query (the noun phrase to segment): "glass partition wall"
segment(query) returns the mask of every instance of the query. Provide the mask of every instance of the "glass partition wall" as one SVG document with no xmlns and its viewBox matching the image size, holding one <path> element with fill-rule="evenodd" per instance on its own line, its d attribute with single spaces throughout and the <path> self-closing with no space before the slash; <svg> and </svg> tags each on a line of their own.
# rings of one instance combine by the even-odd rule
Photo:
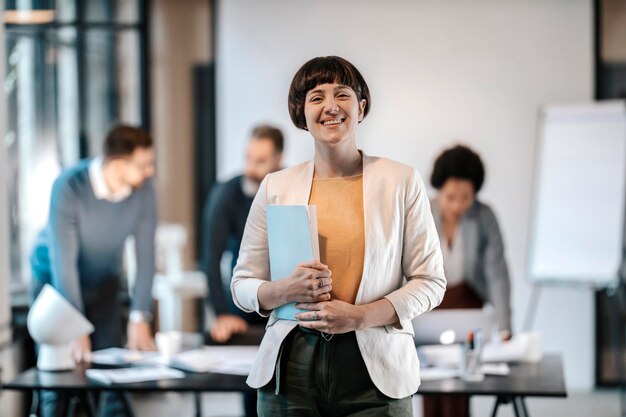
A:
<svg viewBox="0 0 626 417">
<path fill-rule="evenodd" d="M 52 183 L 61 170 L 82 158 L 98 154 L 104 136 L 111 125 L 117 122 L 129 123 L 149 128 L 147 53 L 147 0 L 7 0 L 4 11 L 6 76 L 3 83 L 6 120 L 3 136 L 7 157 L 7 184 L 10 224 L 12 287 L 14 292 L 27 288 L 30 278 L 29 258 L 37 234 L 46 225 Z"/>
</svg>

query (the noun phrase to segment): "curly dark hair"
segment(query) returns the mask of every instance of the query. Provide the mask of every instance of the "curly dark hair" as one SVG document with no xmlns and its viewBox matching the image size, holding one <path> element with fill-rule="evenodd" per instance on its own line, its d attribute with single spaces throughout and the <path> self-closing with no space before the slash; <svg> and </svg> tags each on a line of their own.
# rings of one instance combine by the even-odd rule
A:
<svg viewBox="0 0 626 417">
<path fill-rule="evenodd" d="M 466 146 L 460 145 L 447 149 L 439 155 L 435 161 L 430 180 L 431 184 L 434 188 L 439 189 L 443 186 L 448 179 L 452 178 L 468 180 L 473 184 L 475 193 L 478 193 L 483 184 L 485 176 L 485 171 L 483 163 L 479 155 Z"/>
<path fill-rule="evenodd" d="M 335 83 L 344 85 L 350 87 L 356 94 L 358 101 L 365 99 L 366 103 L 364 110 L 363 119 L 367 116 L 371 106 L 371 99 L 369 89 L 364 79 L 355 66 L 343 58 L 336 56 L 328 56 L 314 58 L 305 63 L 295 74 L 290 86 L 288 98 L 288 102 L 289 114 L 295 126 L 301 129 L 306 129 L 306 122 L 304 112 L 306 94 L 311 90 L 320 84 Z"/>
</svg>

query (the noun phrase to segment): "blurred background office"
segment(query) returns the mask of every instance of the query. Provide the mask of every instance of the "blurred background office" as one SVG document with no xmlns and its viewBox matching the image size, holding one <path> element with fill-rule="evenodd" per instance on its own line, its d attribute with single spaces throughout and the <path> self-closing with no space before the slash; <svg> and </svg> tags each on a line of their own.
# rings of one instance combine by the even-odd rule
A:
<svg viewBox="0 0 626 417">
<path fill-rule="evenodd" d="M 262 121 L 279 127 L 285 134 L 285 167 L 310 158 L 314 149 L 304 133 L 291 126 L 285 101 L 291 76 L 302 62 L 319 55 L 341 55 L 357 65 L 371 85 L 373 112 L 359 140 L 370 152 L 417 167 L 426 179 L 436 155 L 460 139 L 481 155 L 488 173 L 480 197 L 496 211 L 504 239 L 511 281 L 513 334 L 522 330 L 532 290 L 526 276 L 527 246 L 536 151 L 537 114 L 542 105 L 626 96 L 626 3 L 621 0 L 478 0 L 466 1 L 298 0 L 5 0 L 0 35 L 0 73 L 4 94 L 0 117 L 0 334 L 0 360 L 3 382 L 24 367 L 24 312 L 29 282 L 28 258 L 37 232 L 47 221 L 50 186 L 61 168 L 97 153 L 107 129 L 115 121 L 143 126 L 154 136 L 157 159 L 157 188 L 160 222 L 184 225 L 188 237 L 182 257 L 185 269 L 197 269 L 202 209 L 212 185 L 242 172 L 250 127 Z M 543 350 L 563 353 L 567 386 L 573 398 L 553 403 L 528 402 L 533 415 L 567 414 L 570 408 L 583 415 L 617 415 L 617 393 L 603 388 L 614 386 L 616 378 L 606 335 L 606 300 L 590 288 L 560 286 L 543 289 L 532 327 L 543 335 Z M 14 393 L 0 393 L 0 410 L 8 416 L 22 415 L 22 398 Z M 222 415 L 237 415 L 239 409 L 225 407 Z M 575 401 L 590 396 L 601 401 Z"/>
</svg>

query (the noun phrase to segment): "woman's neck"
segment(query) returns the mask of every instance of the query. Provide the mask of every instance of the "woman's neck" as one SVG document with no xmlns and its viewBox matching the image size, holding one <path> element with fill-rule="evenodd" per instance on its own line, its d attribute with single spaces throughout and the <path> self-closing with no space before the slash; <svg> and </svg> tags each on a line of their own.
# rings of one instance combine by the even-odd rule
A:
<svg viewBox="0 0 626 417">
<path fill-rule="evenodd" d="M 314 159 L 315 171 L 315 176 L 321 178 L 346 177 L 356 175 L 362 173 L 362 156 L 358 149 L 354 146 L 346 147 L 340 145 L 335 147 L 316 146 L 316 150 Z"/>
</svg>

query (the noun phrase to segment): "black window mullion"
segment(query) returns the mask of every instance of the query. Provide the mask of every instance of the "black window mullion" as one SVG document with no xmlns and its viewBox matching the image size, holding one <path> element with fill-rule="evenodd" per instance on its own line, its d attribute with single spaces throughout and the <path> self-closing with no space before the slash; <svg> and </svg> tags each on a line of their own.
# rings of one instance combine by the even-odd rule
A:
<svg viewBox="0 0 626 417">
<path fill-rule="evenodd" d="M 87 132 L 87 121 L 88 107 L 86 86 L 87 76 L 87 70 L 85 31 L 84 23 L 86 18 L 85 0 L 76 0 L 76 16 L 77 20 L 76 31 L 77 78 L 78 80 L 78 97 L 79 139 L 79 154 L 80 158 L 86 158 L 89 154 L 89 146 Z"/>
<path fill-rule="evenodd" d="M 149 66 L 149 43 L 150 29 L 148 16 L 150 4 L 150 0 L 138 0 L 139 14 L 139 23 L 140 27 L 139 34 L 139 38 L 140 60 L 139 64 L 140 78 L 140 102 L 141 124 L 144 129 L 151 130 L 151 112 L 150 105 L 151 101 L 150 84 L 150 74 L 148 70 Z"/>
</svg>

